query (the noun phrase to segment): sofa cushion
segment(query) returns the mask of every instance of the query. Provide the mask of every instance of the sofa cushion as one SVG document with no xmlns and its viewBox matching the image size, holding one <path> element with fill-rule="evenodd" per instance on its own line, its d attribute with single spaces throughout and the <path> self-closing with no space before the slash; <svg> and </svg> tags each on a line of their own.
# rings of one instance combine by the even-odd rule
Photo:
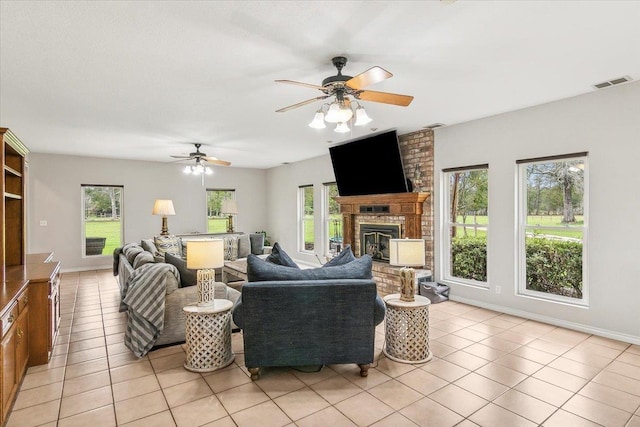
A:
<svg viewBox="0 0 640 427">
<path fill-rule="evenodd" d="M 186 261 L 180 257 L 175 256 L 169 253 L 165 253 L 165 262 L 173 265 L 177 268 L 180 275 L 180 288 L 191 286 L 197 285 L 197 270 L 187 269 L 186 265 Z"/>
<path fill-rule="evenodd" d="M 255 255 L 260 255 L 264 253 L 264 234 L 260 233 L 253 233 L 249 235 L 250 241 L 251 253 Z"/>
<path fill-rule="evenodd" d="M 133 263 L 137 255 L 144 251 L 142 247 L 137 244 L 128 244 L 123 247 L 123 252 L 129 263 L 129 264 L 133 266 Z"/>
<path fill-rule="evenodd" d="M 337 255 L 322 266 L 323 267 L 328 267 L 342 265 L 350 262 L 355 260 L 356 258 L 353 253 L 351 249 L 350 245 L 346 245 L 342 251 Z"/>
<path fill-rule="evenodd" d="M 150 252 L 151 254 L 155 256 L 158 252 L 158 251 L 157 247 L 156 247 L 153 239 L 142 239 L 141 242 L 141 247 L 146 251 Z"/>
<path fill-rule="evenodd" d="M 155 261 L 154 257 L 152 253 L 147 251 L 143 251 L 139 253 L 138 253 L 135 258 L 132 265 L 134 269 L 136 269 L 148 263 L 154 263 Z"/>
<path fill-rule="evenodd" d="M 245 258 L 251 253 L 251 247 L 250 236 L 247 234 L 243 234 L 238 237 L 238 252 L 237 257 L 240 258 Z"/>
<path fill-rule="evenodd" d="M 174 235 L 168 235 L 164 236 L 154 236 L 154 243 L 160 255 L 168 253 L 178 257 L 182 256 L 182 247 L 181 238 Z"/>
<path fill-rule="evenodd" d="M 229 261 L 235 261 L 238 257 L 238 236 L 227 236 L 223 238 L 224 244 L 224 260 Z"/>
<path fill-rule="evenodd" d="M 290 257 L 280 246 L 278 242 L 275 242 L 273 246 L 272 251 L 266 259 L 266 261 L 275 264 L 287 267 L 299 268 L 298 266 Z"/>
<path fill-rule="evenodd" d="M 311 269 L 303 269 L 288 267 L 267 262 L 252 254 L 247 257 L 247 274 L 249 282 L 270 281 L 313 280 L 352 279 L 372 279 L 372 259 L 370 255 L 365 255 L 350 262 L 339 266 L 322 267 Z"/>
</svg>

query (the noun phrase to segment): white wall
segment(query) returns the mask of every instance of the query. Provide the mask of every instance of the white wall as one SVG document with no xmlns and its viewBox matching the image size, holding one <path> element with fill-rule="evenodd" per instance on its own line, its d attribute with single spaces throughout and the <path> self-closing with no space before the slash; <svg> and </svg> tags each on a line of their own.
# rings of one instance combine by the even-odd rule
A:
<svg viewBox="0 0 640 427">
<path fill-rule="evenodd" d="M 267 174 L 267 183 L 269 220 L 268 231 L 272 239 L 271 243 L 277 241 L 288 254 L 297 261 L 318 265 L 319 263 L 316 257 L 307 253 L 303 253 L 298 250 L 297 229 L 297 220 L 298 202 L 297 195 L 299 185 L 314 185 L 314 208 L 316 221 L 315 226 L 315 251 L 321 259 L 325 253 L 325 245 L 324 232 L 320 233 L 324 228 L 321 218 L 323 193 L 323 183 L 335 181 L 330 155 L 327 155 L 270 169 Z"/>
<path fill-rule="evenodd" d="M 175 164 L 30 153 L 28 157 L 29 165 L 27 203 L 28 221 L 27 252 L 32 253 L 54 251 L 55 260 L 61 261 L 63 271 L 111 266 L 112 256 L 82 257 L 82 233 L 81 184 L 124 185 L 124 242 L 134 242 L 159 234 L 161 227 L 161 217 L 151 215 L 154 199 L 172 199 L 177 215 L 168 217 L 169 232 L 173 234 L 189 233 L 195 231 L 206 232 L 206 188 L 235 189 L 239 213 L 234 224 L 236 230 L 247 232 L 267 229 L 266 204 L 266 170 L 214 167 L 214 174 L 206 177 L 204 187 L 200 177 L 183 175 L 182 166 Z M 47 226 L 39 226 L 41 220 L 47 221 Z"/>
<path fill-rule="evenodd" d="M 488 260 L 489 290 L 454 284 L 451 291 L 453 298 L 493 308 L 632 342 L 640 343 L 640 225 L 639 219 L 640 208 L 638 164 L 640 157 L 640 81 L 547 104 L 435 130 L 435 208 L 437 234 L 441 229 L 441 170 L 445 168 L 489 163 L 489 221 Z M 588 151 L 589 177 L 589 251 L 588 255 L 589 307 L 585 309 L 528 298 L 516 296 L 516 167 L 515 160 Z M 436 235 L 436 260 L 441 253 L 441 234 Z M 495 286 L 502 286 L 501 294 L 495 294 Z M 441 277 L 440 269 L 436 268 L 436 277 Z"/>
</svg>

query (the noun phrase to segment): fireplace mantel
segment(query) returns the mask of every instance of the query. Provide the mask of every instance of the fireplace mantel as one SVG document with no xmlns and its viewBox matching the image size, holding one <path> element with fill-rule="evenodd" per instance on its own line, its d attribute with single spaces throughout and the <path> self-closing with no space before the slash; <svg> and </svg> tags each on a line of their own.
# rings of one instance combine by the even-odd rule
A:
<svg viewBox="0 0 640 427">
<path fill-rule="evenodd" d="M 359 215 L 383 215 L 404 216 L 405 220 L 404 237 L 411 238 L 422 238 L 421 217 L 423 213 L 423 204 L 431 194 L 427 192 L 408 192 L 406 193 L 399 193 L 353 196 L 339 196 L 335 198 L 336 202 L 340 205 L 340 209 L 343 219 L 343 244 L 351 244 L 355 249 L 355 218 Z"/>
</svg>

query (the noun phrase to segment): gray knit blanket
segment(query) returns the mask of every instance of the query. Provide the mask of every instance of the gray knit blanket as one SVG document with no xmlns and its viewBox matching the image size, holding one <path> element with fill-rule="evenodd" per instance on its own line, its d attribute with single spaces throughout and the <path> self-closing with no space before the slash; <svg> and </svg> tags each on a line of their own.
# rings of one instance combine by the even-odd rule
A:
<svg viewBox="0 0 640 427">
<path fill-rule="evenodd" d="M 172 265 L 163 263 L 150 263 L 136 269 L 129 279 L 126 294 L 122 296 L 122 304 L 126 308 L 128 315 L 127 327 L 125 333 L 125 345 L 138 357 L 144 357 L 152 347 L 164 329 L 164 320 L 166 285 L 167 271 L 171 271 L 177 278 L 178 273 L 176 268 Z"/>
</svg>

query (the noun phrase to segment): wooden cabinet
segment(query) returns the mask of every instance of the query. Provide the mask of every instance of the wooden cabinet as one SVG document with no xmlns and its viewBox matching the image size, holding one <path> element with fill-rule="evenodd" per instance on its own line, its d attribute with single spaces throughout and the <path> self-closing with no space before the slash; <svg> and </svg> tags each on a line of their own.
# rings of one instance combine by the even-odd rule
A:
<svg viewBox="0 0 640 427">
<path fill-rule="evenodd" d="M 5 289 L 12 291 L 15 297 L 10 299 L 0 314 L 0 320 L 2 331 L 0 342 L 1 375 L 0 400 L 1 408 L 0 412 L 2 424 L 4 423 L 11 408 L 19 385 L 26 370 L 29 357 L 29 306 L 28 289 L 25 281 L 10 281 L 5 283 Z M 6 298 L 6 294 L 0 296 L 0 300 L 7 303 Z"/>
<path fill-rule="evenodd" d="M 28 262 L 26 266 L 26 276 L 28 280 L 30 313 L 29 320 L 29 366 L 45 364 L 49 362 L 58 333 L 60 322 L 60 299 L 59 294 L 60 272 L 60 262 L 32 263 Z"/>
<path fill-rule="evenodd" d="M 0 277 L 1 281 L 0 298 L 0 424 L 4 424 L 12 405 L 19 385 L 25 373 L 30 356 L 29 335 L 30 317 L 30 307 L 28 281 L 26 277 L 25 262 L 26 235 L 25 182 L 27 165 L 25 157 L 29 151 L 10 129 L 0 127 L 0 153 L 3 169 L 0 182 L 4 197 L 0 206 L 0 218 L 2 222 L 0 229 Z"/>
<path fill-rule="evenodd" d="M 2 184 L 4 196 L 2 206 L 2 217 L 3 225 L 0 232 L 5 243 L 2 254 L 3 265 L 2 270 L 2 279 L 5 280 L 4 275 L 5 266 L 16 266 L 25 264 L 25 244 L 26 240 L 25 225 L 25 180 L 26 164 L 25 157 L 28 151 L 21 141 L 8 128 L 0 128 L 0 139 L 2 143 L 2 157 L 3 171 Z"/>
</svg>

